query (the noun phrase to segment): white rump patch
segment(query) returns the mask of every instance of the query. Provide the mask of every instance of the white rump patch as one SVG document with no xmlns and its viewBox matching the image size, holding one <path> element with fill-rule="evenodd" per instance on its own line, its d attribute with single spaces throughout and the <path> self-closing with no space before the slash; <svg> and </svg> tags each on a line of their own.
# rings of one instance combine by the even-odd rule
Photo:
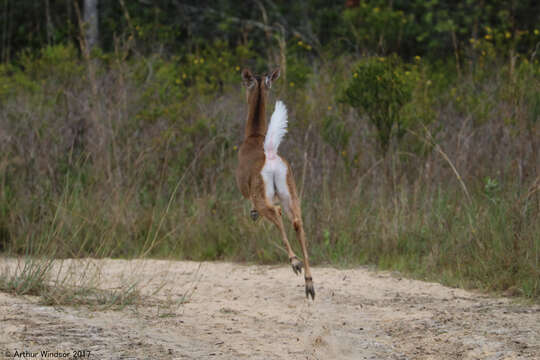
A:
<svg viewBox="0 0 540 360">
<path fill-rule="evenodd" d="M 267 199 L 270 204 L 274 204 L 275 198 L 277 196 L 281 202 L 286 211 L 289 209 L 290 195 L 287 183 L 287 166 L 283 160 L 278 156 L 277 156 L 272 159 L 267 158 L 261 172 L 265 187 L 265 194 Z"/>
</svg>

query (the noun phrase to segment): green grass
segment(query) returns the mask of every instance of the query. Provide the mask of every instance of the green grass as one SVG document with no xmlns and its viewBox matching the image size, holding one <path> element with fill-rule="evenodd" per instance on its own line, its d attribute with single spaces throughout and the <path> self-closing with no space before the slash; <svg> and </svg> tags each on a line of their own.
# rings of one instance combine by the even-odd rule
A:
<svg viewBox="0 0 540 360">
<path fill-rule="evenodd" d="M 38 296 L 47 291 L 48 287 L 47 281 L 48 281 L 53 261 L 52 259 L 39 260 L 28 258 L 21 264 L 17 264 L 15 271 L 5 267 L 0 274 L 0 290 L 18 295 L 33 295 Z"/>
<path fill-rule="evenodd" d="M 89 266 L 90 262 L 82 263 L 71 263 L 65 268 L 62 260 L 57 260 L 52 257 L 36 257 L 28 256 L 17 259 L 6 259 L 6 263 L 0 271 L 0 291 L 22 296 L 27 295 L 38 297 L 41 304 L 50 305 L 89 306 L 93 308 L 106 309 L 120 309 L 126 306 L 140 303 L 142 298 L 139 284 L 135 281 L 130 281 L 113 289 L 106 289 L 100 288 L 99 269 Z"/>
</svg>

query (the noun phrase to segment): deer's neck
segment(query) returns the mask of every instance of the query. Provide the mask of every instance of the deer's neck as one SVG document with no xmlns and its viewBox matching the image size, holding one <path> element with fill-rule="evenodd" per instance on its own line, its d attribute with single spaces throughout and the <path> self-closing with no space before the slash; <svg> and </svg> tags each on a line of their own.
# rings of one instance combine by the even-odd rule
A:
<svg viewBox="0 0 540 360">
<path fill-rule="evenodd" d="M 248 108 L 247 123 L 245 131 L 245 137 L 254 136 L 260 135 L 264 137 L 266 133 L 267 127 L 265 114 L 266 100 L 263 93 L 260 90 L 257 95 L 253 100 L 248 103 Z"/>
</svg>

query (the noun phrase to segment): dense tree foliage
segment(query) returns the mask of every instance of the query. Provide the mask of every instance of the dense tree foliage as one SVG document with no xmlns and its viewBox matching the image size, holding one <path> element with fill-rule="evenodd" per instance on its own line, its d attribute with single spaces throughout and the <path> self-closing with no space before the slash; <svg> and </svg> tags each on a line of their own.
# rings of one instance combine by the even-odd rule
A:
<svg viewBox="0 0 540 360">
<path fill-rule="evenodd" d="M 334 0 L 330 1 L 314 0 L 293 1 L 267 0 L 242 2 L 226 0 L 207 2 L 184 0 L 99 1 L 99 19 L 100 45 L 104 51 L 113 51 L 115 40 L 125 36 L 134 36 L 138 45 L 137 49 L 144 52 L 167 51 L 171 53 L 194 50 L 209 43 L 209 39 L 222 39 L 231 46 L 250 43 L 256 51 L 265 53 L 280 41 L 296 36 L 319 52 L 329 48 L 335 53 L 349 52 L 386 54 L 397 53 L 405 58 L 428 55 L 436 59 L 442 56 L 457 56 L 459 61 L 463 61 L 464 51 L 471 41 L 485 38 L 515 51 L 524 53 L 532 51 L 539 38 L 540 3 L 534 0 L 508 1 L 503 0 L 461 1 L 439 0 L 372 0 L 354 1 Z M 47 45 L 77 43 L 80 31 L 78 15 L 83 9 L 83 1 L 60 0 L 33 1 L 29 0 L 4 0 L 1 5 L 1 55 L 4 62 L 13 59 L 14 55 L 25 49 L 38 49 Z"/>
</svg>

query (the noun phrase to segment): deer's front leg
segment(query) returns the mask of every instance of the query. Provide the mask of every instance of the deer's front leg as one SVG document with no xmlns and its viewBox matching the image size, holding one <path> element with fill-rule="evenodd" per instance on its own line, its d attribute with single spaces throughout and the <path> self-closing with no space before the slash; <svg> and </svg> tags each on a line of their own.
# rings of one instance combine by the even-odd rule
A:
<svg viewBox="0 0 540 360">
<path fill-rule="evenodd" d="M 256 209 L 252 209 L 250 212 L 250 216 L 252 220 L 252 221 L 256 221 L 259 217 L 259 213 Z"/>
<path fill-rule="evenodd" d="M 301 274 L 303 265 L 301 261 L 295 256 L 293 256 L 289 259 L 294 273 L 297 275 Z"/>
</svg>

